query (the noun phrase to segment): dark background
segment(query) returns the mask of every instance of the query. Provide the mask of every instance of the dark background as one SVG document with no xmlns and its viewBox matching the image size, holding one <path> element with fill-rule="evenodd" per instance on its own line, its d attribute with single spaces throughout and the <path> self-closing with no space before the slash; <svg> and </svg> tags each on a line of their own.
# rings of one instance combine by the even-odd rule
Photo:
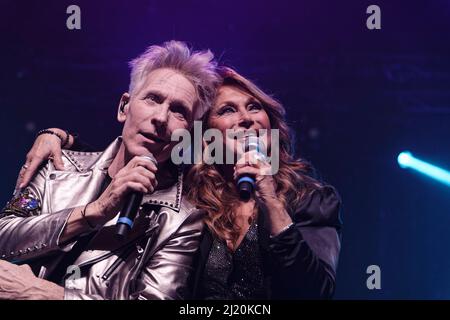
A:
<svg viewBox="0 0 450 320">
<path fill-rule="evenodd" d="M 446 0 L 413 1 L 244 1 L 192 0 L 168 1 L 22 1 L 2 0 L 0 9 L 1 53 L 0 136 L 2 140 L 0 200 L 3 204 L 10 198 L 18 171 L 38 129 L 57 126 L 78 132 L 85 140 L 102 150 L 121 132 L 115 117 L 119 97 L 128 88 L 129 70 L 126 62 L 138 55 L 150 44 L 158 44 L 171 39 L 184 40 L 196 48 L 210 48 L 222 62 L 235 67 L 283 102 L 288 112 L 288 120 L 297 133 L 296 147 L 299 155 L 313 162 L 327 181 L 337 187 L 343 199 L 344 234 L 338 276 L 336 299 L 450 299 L 450 188 L 411 171 L 399 168 L 395 159 L 400 151 L 409 150 L 418 157 L 448 169 L 450 164 L 450 4 Z M 382 30 L 366 29 L 366 9 L 371 3 L 381 6 Z M 74 3 L 81 7 L 81 30 L 70 31 L 66 27 L 66 7 Z M 368 290 L 366 269 L 371 263 L 381 267 L 381 290 Z"/>
</svg>

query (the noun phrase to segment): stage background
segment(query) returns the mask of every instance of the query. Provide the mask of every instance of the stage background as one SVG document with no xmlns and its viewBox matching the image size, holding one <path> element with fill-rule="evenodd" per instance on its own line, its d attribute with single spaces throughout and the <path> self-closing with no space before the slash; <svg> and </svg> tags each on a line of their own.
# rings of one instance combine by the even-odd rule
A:
<svg viewBox="0 0 450 320">
<path fill-rule="evenodd" d="M 343 238 L 337 283 L 336 299 L 450 299 L 450 189 L 444 185 L 398 167 L 396 157 L 400 151 L 410 150 L 418 157 L 450 169 L 450 4 L 445 0 L 421 1 L 236 1 L 198 0 L 172 1 L 22 1 L 2 0 L 0 7 L 1 53 L 0 136 L 2 140 L 0 199 L 2 205 L 10 198 L 18 171 L 38 129 L 54 126 L 71 129 L 100 150 L 120 133 L 120 125 L 114 120 L 120 95 L 128 88 L 129 72 L 127 62 L 143 51 L 146 46 L 172 39 L 187 41 L 196 48 L 211 48 L 222 62 L 235 68 L 281 100 L 287 109 L 289 122 L 297 133 L 296 146 L 298 154 L 311 161 L 322 173 L 323 178 L 338 189 L 343 199 Z M 371 3 L 381 6 L 382 30 L 366 29 L 366 9 Z M 70 31 L 66 27 L 66 9 L 72 3 L 81 7 L 81 30 Z M 366 268 L 373 264 L 381 266 L 381 290 L 368 290 Z"/>
</svg>

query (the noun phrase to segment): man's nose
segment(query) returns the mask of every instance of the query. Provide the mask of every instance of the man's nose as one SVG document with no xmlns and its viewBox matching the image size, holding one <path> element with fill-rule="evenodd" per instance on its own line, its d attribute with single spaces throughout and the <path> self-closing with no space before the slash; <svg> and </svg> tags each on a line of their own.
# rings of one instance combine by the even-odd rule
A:
<svg viewBox="0 0 450 320">
<path fill-rule="evenodd" d="M 160 133 L 166 130 L 167 126 L 168 118 L 168 108 L 169 107 L 164 104 L 158 108 L 158 109 L 153 116 L 151 120 L 152 124 L 155 126 L 156 130 Z"/>
</svg>

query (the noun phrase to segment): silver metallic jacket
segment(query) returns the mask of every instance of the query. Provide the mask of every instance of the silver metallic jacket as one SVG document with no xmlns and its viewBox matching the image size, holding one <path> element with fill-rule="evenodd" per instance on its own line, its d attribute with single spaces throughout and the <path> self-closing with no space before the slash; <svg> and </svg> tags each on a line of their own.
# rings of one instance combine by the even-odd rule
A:
<svg viewBox="0 0 450 320">
<path fill-rule="evenodd" d="M 203 213 L 182 198 L 182 175 L 179 171 L 178 182 L 168 189 L 157 191 L 150 195 L 145 195 L 133 228 L 127 240 L 120 242 L 114 238 L 116 217 L 101 227 L 78 257 L 70 270 L 72 274 L 65 280 L 65 299 L 183 299 L 187 294 L 187 278 L 192 269 L 192 262 L 203 227 Z M 70 243 L 60 243 L 59 240 L 68 219 L 74 207 L 84 205 L 98 198 L 101 186 L 107 174 L 107 169 L 118 151 L 121 141 L 119 137 L 103 152 L 95 153 L 63 151 L 64 171 L 57 171 L 50 162 L 40 170 L 27 188 L 15 196 L 0 213 L 0 258 L 16 263 L 29 263 L 40 278 L 48 278 L 57 267 L 61 260 L 74 246 L 79 238 Z"/>
</svg>

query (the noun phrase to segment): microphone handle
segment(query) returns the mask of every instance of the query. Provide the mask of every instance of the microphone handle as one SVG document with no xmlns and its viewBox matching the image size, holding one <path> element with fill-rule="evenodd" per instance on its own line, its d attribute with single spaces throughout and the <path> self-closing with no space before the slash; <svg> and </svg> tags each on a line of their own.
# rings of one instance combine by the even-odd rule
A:
<svg viewBox="0 0 450 320">
<path fill-rule="evenodd" d="M 116 237 L 120 240 L 124 240 L 128 235 L 133 225 L 134 220 L 136 216 L 142 201 L 143 197 L 143 193 L 137 192 L 131 192 L 127 198 L 125 204 L 117 222 L 117 226 Z"/>
<path fill-rule="evenodd" d="M 249 200 L 253 192 L 255 183 L 253 178 L 246 176 L 242 176 L 238 181 L 238 187 L 240 199 L 245 200 L 245 201 Z"/>
<path fill-rule="evenodd" d="M 254 191 L 255 184 L 255 180 L 251 177 L 247 175 L 243 175 L 238 179 L 237 184 L 240 199 L 247 201 L 249 200 L 251 196 Z M 259 153 L 259 143 L 258 139 L 253 136 L 252 137 L 252 141 L 249 140 L 249 138 L 246 139 L 244 147 L 244 151 L 246 152 L 250 151 L 255 150 Z"/>
</svg>

